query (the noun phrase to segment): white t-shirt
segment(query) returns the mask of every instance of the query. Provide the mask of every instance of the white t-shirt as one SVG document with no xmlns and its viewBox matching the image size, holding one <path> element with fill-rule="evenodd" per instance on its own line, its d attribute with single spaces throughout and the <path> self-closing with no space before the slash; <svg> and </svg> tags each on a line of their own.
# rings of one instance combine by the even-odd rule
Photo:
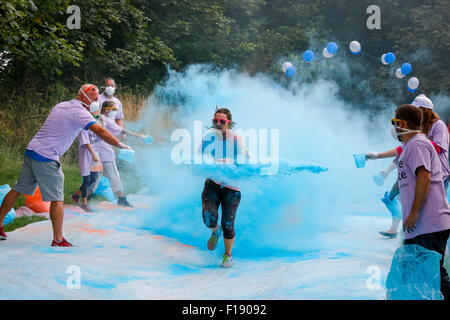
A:
<svg viewBox="0 0 450 320">
<path fill-rule="evenodd" d="M 33 151 L 41 156 L 51 160 L 59 161 L 59 157 L 63 155 L 72 144 L 74 140 L 82 129 L 87 130 L 92 124 L 97 123 L 91 114 L 82 104 L 81 100 L 73 99 L 73 100 L 60 103 L 53 108 L 46 120 L 44 124 L 34 137 L 27 147 L 27 149 Z"/>
<path fill-rule="evenodd" d="M 106 142 L 102 139 L 99 144 L 99 155 L 101 162 L 111 162 L 115 161 L 115 155 L 114 150 L 111 145 Z M 118 136 L 124 129 L 115 123 L 115 121 L 110 118 L 103 115 L 101 115 L 101 116 L 105 122 L 105 127 L 109 132 L 115 136 Z"/>
</svg>

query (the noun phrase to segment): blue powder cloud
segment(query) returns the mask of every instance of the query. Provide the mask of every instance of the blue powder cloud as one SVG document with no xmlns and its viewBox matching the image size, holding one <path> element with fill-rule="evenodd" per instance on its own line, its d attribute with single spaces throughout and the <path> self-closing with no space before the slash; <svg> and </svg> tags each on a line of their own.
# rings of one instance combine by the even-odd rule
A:
<svg viewBox="0 0 450 320">
<path fill-rule="evenodd" d="M 311 84 L 291 83 L 288 89 L 281 87 L 267 76 L 259 75 L 251 77 L 233 70 L 218 70 L 206 65 L 192 65 L 183 72 L 170 71 L 167 80 L 156 88 L 137 123 L 131 124 L 130 128 L 143 131 L 156 138 L 153 145 L 137 148 L 136 157 L 138 176 L 156 199 L 149 210 L 138 210 L 134 219 L 122 223 L 173 237 L 185 243 L 206 249 L 206 244 L 210 231 L 203 225 L 201 209 L 201 197 L 205 176 L 203 170 L 194 170 L 192 165 L 175 165 L 170 158 L 171 151 L 176 143 L 170 140 L 171 134 L 176 128 L 184 128 L 194 134 L 194 121 L 201 121 L 205 126 L 209 126 L 216 106 L 230 108 L 238 129 L 279 129 L 279 146 L 280 158 L 291 164 L 309 164 L 311 168 L 292 174 L 281 174 L 265 177 L 255 174 L 242 175 L 239 181 L 243 196 L 236 217 L 236 237 L 234 255 L 255 256 L 295 255 L 321 249 L 321 236 L 326 232 L 334 229 L 344 217 L 355 211 L 376 211 L 387 215 L 380 201 L 384 192 L 389 189 L 394 180 L 393 175 L 383 187 L 376 186 L 371 177 L 376 172 L 388 166 L 389 160 L 368 163 L 364 169 L 356 169 L 352 155 L 359 152 L 388 150 L 398 145 L 390 135 L 390 120 L 396 105 L 390 104 L 392 108 L 380 114 L 376 121 L 371 121 L 364 115 L 354 112 L 352 107 L 337 98 L 337 84 L 321 81 Z M 321 174 L 314 174 L 313 167 Z M 367 98 L 372 98 L 369 91 Z"/>
</svg>

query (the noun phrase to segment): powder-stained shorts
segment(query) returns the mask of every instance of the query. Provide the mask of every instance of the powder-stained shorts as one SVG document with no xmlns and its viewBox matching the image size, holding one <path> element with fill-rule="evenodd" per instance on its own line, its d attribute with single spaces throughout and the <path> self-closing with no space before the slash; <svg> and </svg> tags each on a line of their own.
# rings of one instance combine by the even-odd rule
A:
<svg viewBox="0 0 450 320">
<path fill-rule="evenodd" d="M 222 207 L 222 212 L 221 225 L 224 238 L 228 239 L 232 239 L 235 237 L 234 224 L 236 214 L 241 198 L 241 192 L 224 187 L 215 183 L 208 179 L 205 183 L 204 189 L 202 193 L 202 214 L 205 225 L 210 228 L 214 228 L 217 226 L 218 218 L 218 209 L 221 204 Z"/>
<path fill-rule="evenodd" d="M 104 161 L 106 162 L 102 162 L 103 166 L 103 174 L 109 179 L 112 191 L 115 193 L 119 192 L 123 192 L 123 187 L 117 166 L 115 162 L 113 161 Z"/>
<path fill-rule="evenodd" d="M 29 195 L 33 195 L 38 185 L 40 189 L 43 201 L 64 201 L 64 174 L 61 165 L 59 161 L 41 162 L 35 160 L 25 155 L 23 165 L 16 183 L 13 189 L 22 194 Z"/>
</svg>

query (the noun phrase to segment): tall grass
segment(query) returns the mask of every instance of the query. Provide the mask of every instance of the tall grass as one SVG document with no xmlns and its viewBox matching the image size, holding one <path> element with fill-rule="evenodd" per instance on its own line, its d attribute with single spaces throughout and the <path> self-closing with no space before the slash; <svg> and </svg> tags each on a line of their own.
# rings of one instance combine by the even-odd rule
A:
<svg viewBox="0 0 450 320">
<path fill-rule="evenodd" d="M 121 101 L 125 117 L 125 121 L 137 121 L 139 118 L 140 112 L 145 104 L 147 100 L 147 96 L 137 95 L 128 93 L 124 93 L 117 96 L 117 98 Z"/>
</svg>

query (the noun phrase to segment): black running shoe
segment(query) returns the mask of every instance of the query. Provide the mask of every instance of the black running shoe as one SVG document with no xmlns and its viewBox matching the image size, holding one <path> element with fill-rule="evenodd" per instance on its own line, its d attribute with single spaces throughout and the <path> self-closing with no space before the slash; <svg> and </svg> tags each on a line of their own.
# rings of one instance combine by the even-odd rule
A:
<svg viewBox="0 0 450 320">
<path fill-rule="evenodd" d="M 118 198 L 118 200 L 117 204 L 120 206 L 126 207 L 133 208 L 133 205 L 132 205 L 127 201 L 126 197 L 122 197 L 124 198 Z"/>
</svg>

